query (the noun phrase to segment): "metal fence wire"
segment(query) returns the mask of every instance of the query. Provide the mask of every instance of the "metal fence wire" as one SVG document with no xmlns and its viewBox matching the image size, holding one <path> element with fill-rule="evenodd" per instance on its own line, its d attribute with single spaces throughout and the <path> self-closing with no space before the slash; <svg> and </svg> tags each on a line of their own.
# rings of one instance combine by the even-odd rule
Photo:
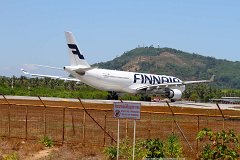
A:
<svg viewBox="0 0 240 160">
<path fill-rule="evenodd" d="M 55 142 L 64 143 L 76 143 L 91 146 L 91 145 L 104 146 L 112 145 L 116 143 L 117 131 L 117 119 L 113 119 L 113 114 L 111 109 L 102 109 L 98 108 L 92 109 L 86 109 L 80 99 L 79 107 L 72 107 L 64 106 L 55 107 L 38 104 L 36 105 L 11 104 L 6 99 L 6 103 L 0 103 L 0 136 L 5 137 L 9 137 L 29 139 L 39 139 L 45 136 L 51 137 Z M 137 120 L 137 125 L 136 134 L 137 138 L 141 138 L 145 139 L 152 138 L 158 138 L 163 140 L 173 133 L 179 136 L 183 145 L 184 153 L 195 155 L 199 152 L 199 148 L 203 145 L 196 139 L 197 132 L 204 128 L 210 128 L 215 131 L 233 129 L 238 133 L 240 132 L 240 116 L 236 116 L 232 117 L 219 114 L 219 115 L 184 114 L 173 113 L 169 112 L 161 112 L 141 111 L 141 120 Z M 128 138 L 132 140 L 133 134 L 133 120 L 122 119 L 120 122 L 120 139 Z"/>
</svg>

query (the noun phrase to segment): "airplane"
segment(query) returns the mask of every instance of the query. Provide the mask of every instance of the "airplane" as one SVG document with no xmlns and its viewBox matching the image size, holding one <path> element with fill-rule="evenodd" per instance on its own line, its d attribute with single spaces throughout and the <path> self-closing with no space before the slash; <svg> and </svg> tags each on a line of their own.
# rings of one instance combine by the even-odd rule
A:
<svg viewBox="0 0 240 160">
<path fill-rule="evenodd" d="M 214 81 L 214 74 L 209 80 L 187 81 L 183 81 L 176 77 L 172 76 L 151 74 L 134 72 L 123 71 L 104 69 L 95 68 L 90 66 L 88 62 L 85 60 L 84 56 L 80 50 L 74 37 L 73 32 L 65 31 L 66 38 L 70 60 L 70 66 L 64 66 L 63 70 L 67 71 L 72 77 L 65 78 L 60 76 L 56 76 L 36 74 L 30 73 L 22 69 L 23 73 L 33 76 L 40 77 L 47 77 L 55 79 L 60 79 L 68 81 L 74 81 L 83 83 L 88 85 L 94 88 L 101 90 L 109 91 L 111 94 L 109 98 L 118 99 L 118 93 L 128 93 L 146 95 L 156 94 L 165 96 L 174 102 L 181 99 L 182 94 L 185 89 L 185 85 L 189 84 L 200 83 L 208 83 Z M 53 66 L 49 68 L 54 68 Z"/>
</svg>

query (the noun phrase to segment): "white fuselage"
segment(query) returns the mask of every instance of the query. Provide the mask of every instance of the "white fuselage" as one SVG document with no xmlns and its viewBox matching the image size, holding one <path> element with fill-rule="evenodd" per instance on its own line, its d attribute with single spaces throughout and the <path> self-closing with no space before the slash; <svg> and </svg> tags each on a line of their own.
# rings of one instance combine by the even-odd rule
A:
<svg viewBox="0 0 240 160">
<path fill-rule="evenodd" d="M 79 74 L 74 71 L 70 70 L 66 70 L 76 78 L 80 79 L 82 82 L 88 85 L 101 90 L 120 92 L 135 93 L 146 93 L 146 91 L 147 90 L 139 90 L 137 89 L 147 85 L 150 87 L 156 85 L 167 83 L 175 83 L 182 82 L 181 80 L 175 77 L 162 75 L 151 74 L 132 72 L 120 71 L 114 70 L 102 69 L 92 68 L 92 69 L 85 71 L 84 74 Z M 170 88 L 178 89 L 183 92 L 185 89 L 185 85 L 175 85 L 177 86 L 173 86 Z M 151 93 L 156 93 L 156 89 L 154 90 L 148 90 L 149 95 Z M 161 91 L 162 87 L 159 87 L 158 90 Z"/>
</svg>

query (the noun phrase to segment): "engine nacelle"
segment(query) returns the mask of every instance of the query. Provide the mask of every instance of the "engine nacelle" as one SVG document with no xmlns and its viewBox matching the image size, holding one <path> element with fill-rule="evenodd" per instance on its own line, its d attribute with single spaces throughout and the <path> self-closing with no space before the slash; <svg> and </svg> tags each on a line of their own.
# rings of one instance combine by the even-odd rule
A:
<svg viewBox="0 0 240 160">
<path fill-rule="evenodd" d="M 170 89 L 170 90 L 166 92 L 166 96 L 170 99 L 174 101 L 181 99 L 182 96 L 182 92 L 178 89 Z"/>
</svg>

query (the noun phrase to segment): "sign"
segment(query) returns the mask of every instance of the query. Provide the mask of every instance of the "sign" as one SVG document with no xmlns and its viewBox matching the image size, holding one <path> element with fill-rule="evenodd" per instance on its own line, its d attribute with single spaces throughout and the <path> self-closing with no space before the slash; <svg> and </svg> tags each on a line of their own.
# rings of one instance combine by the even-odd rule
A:
<svg viewBox="0 0 240 160">
<path fill-rule="evenodd" d="M 136 103 L 122 102 L 114 102 L 114 118 L 131 119 L 140 119 L 140 113 L 141 105 L 140 103 Z"/>
</svg>

